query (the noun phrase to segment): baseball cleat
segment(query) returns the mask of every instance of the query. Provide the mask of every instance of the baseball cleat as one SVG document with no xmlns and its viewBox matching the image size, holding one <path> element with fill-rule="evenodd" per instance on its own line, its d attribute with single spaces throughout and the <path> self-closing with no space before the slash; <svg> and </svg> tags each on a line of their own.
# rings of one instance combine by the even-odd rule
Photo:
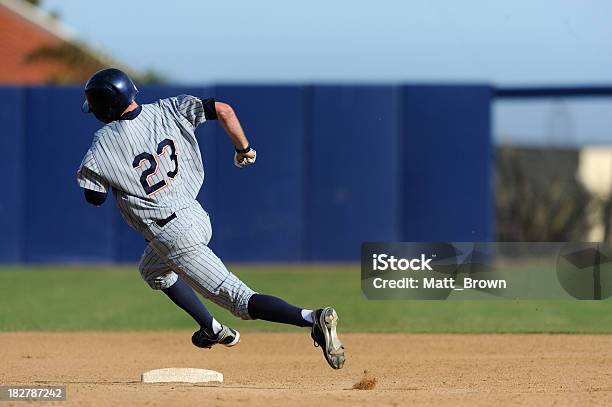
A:
<svg viewBox="0 0 612 407">
<path fill-rule="evenodd" d="M 321 347 L 326 360 L 333 369 L 339 369 L 343 367 L 345 360 L 344 348 L 337 334 L 337 329 L 338 315 L 334 309 L 330 307 L 328 307 L 314 311 L 314 323 L 312 328 L 311 335 L 315 347 Z"/>
<path fill-rule="evenodd" d="M 232 347 L 238 344 L 240 340 L 240 335 L 238 331 L 223 325 L 221 331 L 216 335 L 210 335 L 203 327 L 192 335 L 192 344 L 201 348 L 210 348 L 216 344 L 221 344 L 227 347 Z"/>
</svg>

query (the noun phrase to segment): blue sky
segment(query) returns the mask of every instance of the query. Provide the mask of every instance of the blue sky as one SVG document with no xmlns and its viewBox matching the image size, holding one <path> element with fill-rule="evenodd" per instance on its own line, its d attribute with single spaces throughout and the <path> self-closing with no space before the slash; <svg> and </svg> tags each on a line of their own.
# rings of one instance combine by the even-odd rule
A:
<svg viewBox="0 0 612 407">
<path fill-rule="evenodd" d="M 171 2 L 137 0 L 121 1 L 43 0 L 43 9 L 59 11 L 62 19 L 80 38 L 122 62 L 137 69 L 155 69 L 176 83 L 195 84 L 222 82 L 300 82 L 485 82 L 500 85 L 612 84 L 612 0 L 516 0 L 508 1 L 466 0 L 378 1 L 348 0 L 312 0 L 306 1 L 258 0 L 218 1 L 178 0 Z M 496 139 L 525 144 L 576 145 L 586 143 L 610 143 L 612 136 L 612 99 L 579 101 L 497 102 L 493 108 Z"/>
<path fill-rule="evenodd" d="M 136 0 L 131 1 L 107 0 L 100 2 L 76 0 L 43 0 L 44 9 L 60 11 L 63 21 L 83 39 L 121 61 L 136 68 L 154 68 L 177 82 L 196 83 L 219 81 L 367 81 L 376 82 L 419 81 L 491 81 L 499 84 L 562 83 L 612 83 L 612 2 L 595 0 L 516 0 L 510 1 L 456 0 L 390 1 L 334 0 L 284 1 L 280 0 L 238 1 L 217 1 L 179 0 L 171 2 Z"/>
</svg>

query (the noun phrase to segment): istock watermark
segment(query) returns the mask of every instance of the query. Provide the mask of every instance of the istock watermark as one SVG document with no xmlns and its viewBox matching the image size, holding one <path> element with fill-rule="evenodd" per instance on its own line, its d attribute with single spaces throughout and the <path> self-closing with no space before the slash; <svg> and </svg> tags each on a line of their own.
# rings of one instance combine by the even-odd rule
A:
<svg viewBox="0 0 612 407">
<path fill-rule="evenodd" d="M 571 299 L 600 300 L 609 298 L 612 294 L 612 248 L 599 243 L 585 242 L 435 242 L 431 243 L 383 242 L 362 243 L 361 262 L 361 284 L 364 295 L 369 299 L 428 299 L 432 300 L 499 299 Z"/>
<path fill-rule="evenodd" d="M 432 270 L 429 264 L 432 260 L 431 258 L 427 258 L 423 253 L 420 258 L 414 258 L 410 259 L 404 258 L 396 258 L 387 254 L 373 254 L 372 268 L 376 271 L 397 270 L 405 271 L 406 270 Z"/>
</svg>

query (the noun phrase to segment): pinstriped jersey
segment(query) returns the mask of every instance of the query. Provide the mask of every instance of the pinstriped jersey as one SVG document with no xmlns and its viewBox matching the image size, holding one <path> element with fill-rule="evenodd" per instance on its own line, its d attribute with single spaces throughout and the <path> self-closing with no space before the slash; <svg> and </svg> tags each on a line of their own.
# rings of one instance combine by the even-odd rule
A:
<svg viewBox="0 0 612 407">
<path fill-rule="evenodd" d="M 182 209 L 198 204 L 196 197 L 203 183 L 204 173 L 202 158 L 194 132 L 196 127 L 206 120 L 202 100 L 193 96 L 181 95 L 177 97 L 160 100 L 154 103 L 142 105 L 141 113 L 129 120 L 117 120 L 106 125 L 96 132 L 91 147 L 87 152 L 77 173 L 78 184 L 83 188 L 105 193 L 112 189 L 116 203 L 127 224 L 142 234 L 153 221 L 164 219 Z"/>
</svg>

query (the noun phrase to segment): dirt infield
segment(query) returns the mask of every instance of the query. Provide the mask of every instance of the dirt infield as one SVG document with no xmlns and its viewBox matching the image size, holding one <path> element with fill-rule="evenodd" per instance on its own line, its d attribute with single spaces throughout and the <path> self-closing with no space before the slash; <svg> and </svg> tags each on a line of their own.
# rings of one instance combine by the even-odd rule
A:
<svg viewBox="0 0 612 407">
<path fill-rule="evenodd" d="M 203 405 L 238 406 L 307 405 L 320 407 L 338 404 L 347 406 L 376 405 L 535 405 L 612 405 L 612 336 L 562 335 L 418 335 L 396 334 L 343 334 L 348 354 L 345 368 L 337 372 L 327 367 L 318 349 L 313 348 L 307 334 L 244 333 L 242 343 L 234 349 L 198 350 L 189 343 L 190 333 L 158 333 L 0 333 L 0 385 L 67 385 L 68 402 L 57 402 L 58 405 Z M 218 385 L 140 384 L 140 374 L 144 371 L 163 367 L 196 367 L 214 369 L 225 374 L 225 383 Z M 351 387 L 362 378 L 365 368 L 378 380 L 373 390 L 356 390 Z M 17 406 L 24 406 L 24 402 L 13 402 Z M 12 404 L 0 401 L 0 406 Z"/>
</svg>

